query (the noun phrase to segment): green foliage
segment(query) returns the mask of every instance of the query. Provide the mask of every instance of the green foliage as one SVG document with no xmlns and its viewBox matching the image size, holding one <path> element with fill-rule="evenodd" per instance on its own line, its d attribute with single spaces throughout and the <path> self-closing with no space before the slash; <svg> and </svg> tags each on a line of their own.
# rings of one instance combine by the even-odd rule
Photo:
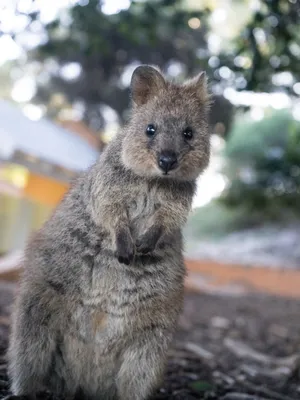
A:
<svg viewBox="0 0 300 400">
<path fill-rule="evenodd" d="M 212 237 L 216 239 L 220 238 L 229 233 L 236 230 L 249 228 L 257 223 L 259 216 L 254 213 L 252 213 L 250 217 L 247 208 L 243 205 L 236 207 L 228 207 L 220 201 L 216 200 L 204 206 L 196 209 L 191 213 L 184 231 L 184 235 L 189 242 L 195 239 Z"/>
<path fill-rule="evenodd" d="M 194 210 L 189 219 L 185 231 L 185 235 L 190 241 L 202 238 L 221 238 L 231 232 L 246 229 L 266 223 L 284 222 L 289 223 L 299 217 L 300 189 L 300 122 L 293 119 L 292 115 L 287 112 L 277 112 L 262 120 L 255 122 L 245 121 L 245 118 L 236 123 L 229 135 L 224 152 L 225 166 L 223 172 L 228 182 L 227 188 L 220 198 L 215 200 L 203 207 Z"/>
<path fill-rule="evenodd" d="M 235 38 L 228 39 L 226 44 L 219 53 L 212 53 L 207 41 L 212 39 L 211 33 L 215 33 L 207 20 L 222 2 L 197 2 L 197 12 L 186 6 L 185 0 L 132 0 L 129 8 L 115 14 L 108 15 L 103 12 L 103 0 L 94 0 L 70 2 L 68 8 L 61 11 L 56 20 L 49 23 L 45 23 L 37 2 L 33 0 L 26 0 L 26 6 L 21 2 L 7 2 L 7 7 L 12 9 L 17 19 L 27 21 L 24 28 L 20 30 L 14 28 L 14 24 L 0 26 L 0 34 L 9 34 L 18 43 L 23 43 L 27 60 L 26 65 L 20 60 L 20 68 L 25 75 L 31 64 L 35 66 L 35 77 L 38 90 L 34 102 L 47 105 L 48 117 L 56 117 L 63 106 L 53 101 L 53 94 L 62 93 L 65 97 L 64 106 L 79 107 L 86 122 L 96 131 L 105 127 L 105 113 L 102 106 L 108 106 L 115 111 L 121 122 L 126 118 L 128 110 L 128 79 L 119 79 L 130 76 L 133 66 L 139 63 L 157 64 L 167 75 L 173 65 L 178 79 L 183 79 L 204 69 L 208 72 L 209 80 L 216 96 L 211 115 L 211 125 L 221 122 L 225 127 L 225 134 L 230 126 L 232 111 L 231 104 L 222 95 L 224 89 L 230 87 L 237 90 L 272 91 L 279 89 L 273 75 L 283 72 L 289 72 L 289 83 L 279 83 L 280 89 L 295 97 L 296 91 L 294 83 L 300 80 L 300 35 L 299 24 L 300 12 L 299 1 L 277 0 L 258 0 L 256 9 L 249 7 L 249 0 L 231 1 L 232 9 L 250 16 Z M 72 62 L 82 72 L 76 77 L 71 78 L 62 73 L 62 68 L 70 66 Z M 191 18 L 199 18 L 199 27 L 189 25 Z M 32 34 L 39 45 L 31 50 Z M 29 32 L 28 44 L 24 39 Z"/>
<path fill-rule="evenodd" d="M 278 112 L 258 122 L 239 122 L 234 128 L 228 139 L 225 152 L 226 166 L 224 172 L 230 183 L 227 189 L 221 198 L 222 203 L 234 207 L 243 205 L 249 210 L 256 210 L 275 217 L 284 209 L 299 210 L 300 190 L 300 123 L 294 120 L 288 112 Z"/>
<path fill-rule="evenodd" d="M 241 89 L 260 91 L 271 91 L 274 85 L 272 80 L 273 74 L 288 71 L 294 76 L 295 80 L 299 80 L 300 74 L 300 49 L 299 45 L 300 39 L 299 23 L 300 11 L 299 1 L 277 0 L 260 0 L 259 5 L 249 21 L 240 34 L 232 43 L 232 53 L 221 53 L 220 58 L 221 64 L 228 66 L 235 74 L 236 78 L 240 76 L 244 78 L 245 85 Z M 237 56 L 243 58 L 250 60 L 250 66 L 242 65 L 237 61 Z M 283 85 L 285 90 L 293 95 L 295 94 L 291 85 Z"/>
<path fill-rule="evenodd" d="M 120 77 L 124 73 L 128 75 L 133 64 L 142 63 L 157 64 L 167 73 L 170 65 L 180 66 L 179 80 L 202 69 L 208 71 L 210 82 L 216 93 L 221 95 L 225 87 L 232 87 L 238 90 L 272 91 L 277 88 L 274 84 L 273 75 L 280 72 L 288 71 L 292 78 L 289 84 L 280 84 L 282 90 L 295 96 L 293 83 L 300 80 L 300 67 L 299 26 L 300 9 L 298 1 L 276 0 L 259 0 L 257 9 L 249 9 L 249 1 L 232 2 L 233 9 L 239 4 L 239 11 L 249 14 L 248 22 L 237 36 L 227 43 L 219 54 L 211 54 L 207 41 L 211 32 L 207 20 L 220 2 L 200 2 L 209 5 L 210 9 L 203 7 L 195 11 L 187 7 L 184 0 L 158 0 L 138 1 L 132 0 L 129 8 L 113 15 L 108 15 L 103 12 L 101 0 L 70 2 L 70 7 L 62 11 L 56 20 L 46 24 L 42 21 L 39 8 L 34 0 L 27 0 L 26 7 L 32 11 L 23 12 L 21 7 L 15 6 L 16 17 L 26 17 L 28 24 L 21 32 L 7 31 L 16 41 L 28 32 L 36 32 L 44 41 L 27 54 L 29 62 L 40 61 L 36 77 L 38 92 L 34 102 L 48 105 L 48 116 L 55 117 L 59 111 L 51 103 L 52 93 L 63 93 L 70 105 L 81 103 L 84 118 L 93 129 L 97 130 L 104 127 L 105 121 L 102 105 L 108 106 L 115 110 L 121 121 L 126 118 L 128 103 L 128 83 L 120 82 Z M 232 110 L 228 101 L 219 95 L 216 100 L 212 109 L 211 120 L 212 125 L 222 121 L 226 128 L 230 126 Z M 81 74 L 77 78 L 69 79 L 59 70 L 70 63 L 75 63 L 81 68 Z M 189 24 L 190 18 L 198 18 L 202 24 L 194 30 Z M 57 67 L 49 68 L 54 63 Z"/>
<path fill-rule="evenodd" d="M 196 12 L 183 8 L 181 0 L 132 1 L 129 8 L 112 15 L 103 14 L 100 0 L 89 0 L 88 2 L 80 3 L 74 5 L 56 20 L 46 25 L 45 30 L 48 38 L 46 42 L 35 49 L 31 54 L 32 59 L 44 62 L 54 58 L 60 67 L 72 63 L 80 65 L 82 73 L 76 80 L 69 80 L 54 71 L 48 71 L 50 78 L 43 84 L 39 84 L 39 90 L 35 100 L 46 104 L 50 102 L 51 95 L 56 92 L 63 92 L 70 104 L 80 100 L 84 106 L 84 118 L 93 129 L 98 130 L 103 128 L 104 122 L 103 112 L 100 106 L 105 105 L 115 110 L 121 121 L 127 118 L 129 92 L 128 81 L 133 65 L 141 63 L 154 64 L 166 71 L 172 62 L 180 66 L 181 71 L 179 79 L 183 79 L 187 75 L 197 73 L 206 66 L 206 62 L 199 59 L 196 53 L 197 49 L 202 48 L 207 49 L 205 35 L 207 28 L 205 23 L 207 11 Z M 196 16 L 202 20 L 202 29 L 191 29 L 188 24 L 189 19 Z M 127 77 L 125 84 L 120 77 L 125 73 Z"/>
</svg>

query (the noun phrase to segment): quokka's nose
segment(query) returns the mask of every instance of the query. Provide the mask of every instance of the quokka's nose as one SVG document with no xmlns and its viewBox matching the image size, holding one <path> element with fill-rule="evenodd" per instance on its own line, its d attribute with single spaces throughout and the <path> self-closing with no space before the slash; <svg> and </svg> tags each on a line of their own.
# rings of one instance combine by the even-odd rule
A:
<svg viewBox="0 0 300 400">
<path fill-rule="evenodd" d="M 177 157 L 175 153 L 170 151 L 166 151 L 161 153 L 158 160 L 158 164 L 161 170 L 163 170 L 166 175 L 168 172 L 169 171 L 176 168 L 178 164 Z"/>
</svg>

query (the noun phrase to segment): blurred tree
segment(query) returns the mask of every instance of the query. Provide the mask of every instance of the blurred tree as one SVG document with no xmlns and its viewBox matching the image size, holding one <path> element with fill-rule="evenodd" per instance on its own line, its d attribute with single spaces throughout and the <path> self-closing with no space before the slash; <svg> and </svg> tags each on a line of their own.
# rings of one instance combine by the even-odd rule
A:
<svg viewBox="0 0 300 400">
<path fill-rule="evenodd" d="M 63 10 L 55 20 L 45 24 L 35 0 L 26 0 L 33 5 L 24 9 L 24 1 L 15 1 L 15 14 L 22 19 L 23 27 L 20 31 L 6 29 L 5 33 L 10 35 L 28 50 L 29 59 L 35 66 L 35 77 L 38 89 L 34 102 L 47 104 L 48 115 L 55 117 L 62 104 L 70 104 L 81 113 L 92 129 L 97 130 L 103 127 L 105 120 L 116 116 L 123 120 L 126 116 L 128 101 L 128 88 L 131 72 L 137 63 L 149 63 L 158 65 L 171 77 L 175 76 L 181 79 L 202 69 L 208 70 L 212 88 L 216 96 L 211 116 L 211 123 L 218 126 L 218 131 L 223 134 L 229 131 L 233 106 L 222 95 L 225 88 L 230 87 L 241 90 L 271 91 L 281 89 L 292 95 L 296 94 L 294 82 L 300 81 L 300 32 L 297 25 L 300 17 L 300 3 L 296 0 L 256 0 L 256 8 L 250 8 L 250 0 L 225 2 L 240 13 L 240 4 L 244 3 L 244 11 L 248 16 L 248 21 L 238 36 L 221 44 L 222 51 L 213 52 L 208 43 L 213 26 L 208 22 L 212 12 L 219 3 L 210 1 L 197 2 L 197 9 L 187 8 L 187 0 L 150 0 L 146 1 L 132 0 L 128 9 L 109 15 L 103 11 L 106 2 L 99 0 L 84 0 L 70 1 L 69 6 Z M 39 40 L 31 39 L 38 35 Z M 280 77 L 281 72 L 288 74 Z"/>
<path fill-rule="evenodd" d="M 258 122 L 239 122 L 234 128 L 227 142 L 225 150 L 225 174 L 228 180 L 229 184 L 220 201 L 230 207 L 244 206 L 250 212 L 260 212 L 264 219 L 268 216 L 273 218 L 281 216 L 288 209 L 299 213 L 300 162 L 300 123 L 294 119 L 288 112 L 277 112 Z"/>
<path fill-rule="evenodd" d="M 128 104 L 128 87 L 131 73 L 135 65 L 139 63 L 146 63 L 155 64 L 166 69 L 175 68 L 182 75 L 189 74 L 199 70 L 201 66 L 195 54 L 195 48 L 205 46 L 203 30 L 193 30 L 188 27 L 188 21 L 195 14 L 183 10 L 178 6 L 180 2 L 175 0 L 160 0 L 152 2 L 132 2 L 129 8 L 113 15 L 108 15 L 102 12 L 101 3 L 97 0 L 91 0 L 81 4 L 77 4 L 69 10 L 69 20 L 65 21 L 65 16 L 47 25 L 48 41 L 37 49 L 33 56 L 35 59 L 43 61 L 53 57 L 62 69 L 52 74 L 50 84 L 51 90 L 60 91 L 66 94 L 69 101 L 80 100 L 84 103 L 86 119 L 95 130 L 103 125 L 103 105 L 110 106 L 123 120 Z M 49 86 L 43 85 L 38 94 L 43 101 L 49 101 Z M 72 79 L 68 74 L 72 74 L 72 70 L 77 76 Z"/>
<path fill-rule="evenodd" d="M 129 83 L 131 74 L 135 66 L 140 63 L 158 64 L 168 76 L 181 79 L 196 73 L 207 66 L 207 57 L 202 57 L 203 52 L 209 55 L 205 35 L 207 31 L 206 17 L 208 10 L 204 9 L 200 12 L 185 9 L 180 0 L 131 1 L 129 9 L 110 15 L 103 12 L 103 4 L 100 0 L 74 1 L 73 5 L 61 12 L 58 18 L 42 26 L 39 10 L 25 13 L 26 17 L 30 19 L 26 25 L 25 32 L 19 33 L 10 32 L 14 39 L 23 38 L 24 45 L 27 46 L 25 35 L 39 32 L 43 42 L 28 52 L 29 59 L 35 64 L 35 76 L 38 91 L 33 102 L 47 104 L 48 116 L 55 117 L 63 104 L 69 103 L 80 111 L 91 128 L 97 131 L 103 127 L 107 115 L 111 118 L 117 116 L 121 121 L 125 120 L 128 105 Z M 222 133 L 227 130 L 231 121 L 232 107 L 229 101 L 220 95 L 215 98 L 212 115 L 212 123 L 222 122 Z M 19 15 L 25 14 L 16 7 L 15 13 Z M 22 68 L 28 68 L 29 63 L 26 59 L 26 66 Z M 33 11 L 35 2 L 31 0 Z"/>
<path fill-rule="evenodd" d="M 225 53 L 221 54 L 219 59 L 220 65 L 225 65 L 234 73 L 233 77 L 234 85 L 238 89 L 271 92 L 279 87 L 294 96 L 296 92 L 293 88 L 293 84 L 300 81 L 300 32 L 299 28 L 300 12 L 300 2 L 297 0 L 259 0 L 248 22 L 238 37 L 234 39 L 231 50 Z M 222 81 L 222 76 L 215 75 L 215 77 Z M 281 73 L 289 73 L 282 76 L 277 75 Z"/>
</svg>

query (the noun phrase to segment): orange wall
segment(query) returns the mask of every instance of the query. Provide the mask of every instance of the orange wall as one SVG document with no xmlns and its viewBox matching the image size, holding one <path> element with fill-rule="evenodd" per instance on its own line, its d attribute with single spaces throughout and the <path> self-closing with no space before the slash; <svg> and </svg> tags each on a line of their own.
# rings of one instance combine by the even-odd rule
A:
<svg viewBox="0 0 300 400">
<path fill-rule="evenodd" d="M 56 206 L 57 204 L 62 198 L 69 186 L 68 185 L 54 180 L 50 178 L 30 173 L 27 183 L 24 190 L 24 195 L 34 201 L 36 201 L 49 206 Z"/>
</svg>

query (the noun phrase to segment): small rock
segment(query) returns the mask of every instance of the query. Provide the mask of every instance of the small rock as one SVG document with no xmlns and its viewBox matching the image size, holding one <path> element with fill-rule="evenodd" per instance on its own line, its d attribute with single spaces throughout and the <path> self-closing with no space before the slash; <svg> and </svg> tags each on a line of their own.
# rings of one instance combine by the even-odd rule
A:
<svg viewBox="0 0 300 400">
<path fill-rule="evenodd" d="M 270 333 L 271 333 L 281 338 L 286 338 L 288 335 L 288 331 L 286 327 L 279 325 L 272 324 L 269 329 Z"/>
<path fill-rule="evenodd" d="M 223 329 L 227 329 L 229 327 L 230 323 L 230 321 L 226 318 L 219 316 L 214 316 L 211 320 L 211 325 L 215 328 Z"/>
</svg>

